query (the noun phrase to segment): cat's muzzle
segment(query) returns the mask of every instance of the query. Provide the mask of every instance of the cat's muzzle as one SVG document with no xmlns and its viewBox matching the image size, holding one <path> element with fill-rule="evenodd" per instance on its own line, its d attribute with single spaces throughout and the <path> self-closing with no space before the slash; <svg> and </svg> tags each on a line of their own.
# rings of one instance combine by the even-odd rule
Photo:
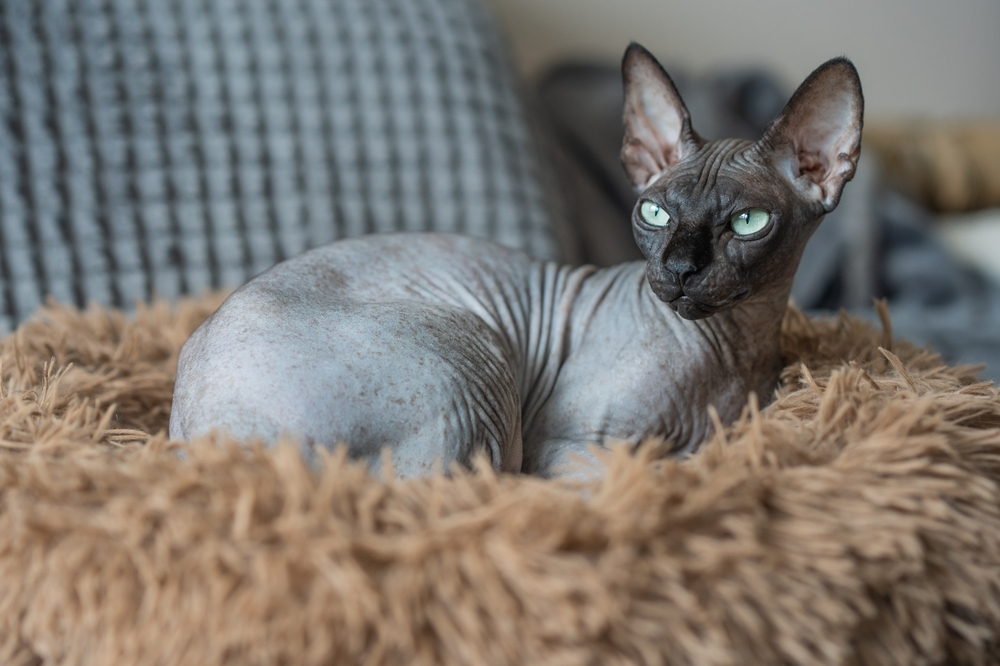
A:
<svg viewBox="0 0 1000 666">
<path fill-rule="evenodd" d="M 730 308 L 745 300 L 750 294 L 750 290 L 744 291 L 730 298 L 725 299 L 720 303 L 708 303 L 690 294 L 691 289 L 682 287 L 673 280 L 660 280 L 658 276 L 646 275 L 650 287 L 657 298 L 665 303 L 675 312 L 685 319 L 696 320 L 707 318 L 719 312 Z"/>
<path fill-rule="evenodd" d="M 661 275 L 647 274 L 647 279 L 650 287 L 659 300 L 663 301 L 675 312 L 685 319 L 694 320 L 706 318 L 716 313 L 721 308 L 707 304 L 685 293 L 685 289 L 679 285 L 678 281 Z"/>
</svg>

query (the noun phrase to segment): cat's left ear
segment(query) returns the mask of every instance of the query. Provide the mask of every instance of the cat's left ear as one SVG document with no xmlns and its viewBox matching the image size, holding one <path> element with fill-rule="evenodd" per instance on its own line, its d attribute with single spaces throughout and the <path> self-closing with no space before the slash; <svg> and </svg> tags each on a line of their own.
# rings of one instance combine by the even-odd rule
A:
<svg viewBox="0 0 1000 666">
<path fill-rule="evenodd" d="M 810 198 L 816 200 L 827 213 L 836 207 L 845 183 L 853 177 L 860 153 L 864 103 L 859 76 L 853 64 L 847 58 L 835 58 L 818 67 L 798 88 L 782 112 L 769 126 L 758 145 L 771 152 L 780 170 Z"/>
<path fill-rule="evenodd" d="M 623 119 L 625 131 L 621 153 L 622 164 L 631 181 L 640 192 L 646 188 L 651 179 L 674 165 L 698 146 L 700 139 L 691 127 L 690 115 L 670 77 L 651 53 L 637 43 L 631 43 L 626 51 L 621 65 L 624 88 L 624 104 Z"/>
</svg>

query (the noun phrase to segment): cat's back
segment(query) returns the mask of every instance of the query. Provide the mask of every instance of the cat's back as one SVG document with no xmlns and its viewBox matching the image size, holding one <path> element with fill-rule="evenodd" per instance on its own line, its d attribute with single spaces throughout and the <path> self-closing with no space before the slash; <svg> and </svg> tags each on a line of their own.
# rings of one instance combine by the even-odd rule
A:
<svg viewBox="0 0 1000 666">
<path fill-rule="evenodd" d="M 309 251 L 275 266 L 237 290 L 229 300 L 237 302 L 275 298 L 291 303 L 301 302 L 319 306 L 332 300 L 349 299 L 360 302 L 409 301 L 456 304 L 456 298 L 469 297 L 482 301 L 506 298 L 517 299 L 532 275 L 542 269 L 543 264 L 521 252 L 487 241 L 463 236 L 433 233 L 380 234 L 335 242 Z"/>
</svg>

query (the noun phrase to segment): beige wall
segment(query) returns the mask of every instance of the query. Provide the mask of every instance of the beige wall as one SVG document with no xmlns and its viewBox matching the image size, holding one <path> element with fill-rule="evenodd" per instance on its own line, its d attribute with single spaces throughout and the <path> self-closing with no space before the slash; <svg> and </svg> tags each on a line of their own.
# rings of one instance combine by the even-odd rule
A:
<svg viewBox="0 0 1000 666">
<path fill-rule="evenodd" d="M 1000 117 L 1000 0 L 701 0 L 489 0 L 506 31 L 522 69 L 532 77 L 560 58 L 579 55 L 616 62 L 630 40 L 640 41 L 664 61 L 698 73 L 739 63 L 765 65 L 779 73 L 791 89 L 822 61 L 842 53 L 852 58 L 860 71 L 865 90 L 869 117 L 892 114 L 982 116 Z"/>
</svg>

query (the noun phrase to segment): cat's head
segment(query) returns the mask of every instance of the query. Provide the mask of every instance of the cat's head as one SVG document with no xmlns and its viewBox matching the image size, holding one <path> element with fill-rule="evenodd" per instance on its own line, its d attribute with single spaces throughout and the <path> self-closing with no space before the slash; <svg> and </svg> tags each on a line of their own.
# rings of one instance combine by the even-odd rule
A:
<svg viewBox="0 0 1000 666">
<path fill-rule="evenodd" d="M 836 207 L 845 183 L 853 177 L 859 156 L 863 111 L 863 96 L 856 68 L 845 58 L 832 59 L 811 73 L 757 142 L 738 140 L 705 141 L 693 130 L 689 114 L 670 77 L 652 55 L 638 44 L 631 44 L 623 59 L 625 133 L 621 156 L 625 170 L 640 194 L 633 212 L 633 234 L 647 261 L 647 277 L 654 294 L 686 319 L 701 319 L 763 293 L 786 293 L 806 243 L 824 215 Z"/>
</svg>

